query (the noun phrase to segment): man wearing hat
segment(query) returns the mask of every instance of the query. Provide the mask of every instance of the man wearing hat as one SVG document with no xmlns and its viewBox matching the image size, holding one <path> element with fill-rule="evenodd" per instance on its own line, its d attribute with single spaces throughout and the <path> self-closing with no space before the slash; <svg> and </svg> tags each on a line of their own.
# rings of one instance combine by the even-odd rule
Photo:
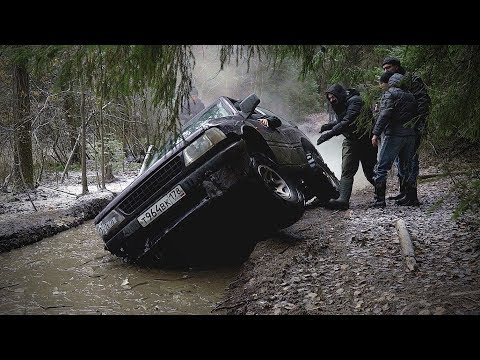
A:
<svg viewBox="0 0 480 360">
<path fill-rule="evenodd" d="M 414 119 L 417 114 L 418 105 L 412 93 L 404 88 L 403 75 L 396 73 L 385 71 L 380 78 L 380 84 L 384 93 L 381 99 L 379 113 L 374 127 L 372 132 L 373 134 L 371 141 L 373 146 L 379 147 L 378 156 L 378 162 L 375 168 L 374 174 L 375 190 L 375 202 L 370 206 L 375 207 L 385 207 L 385 196 L 387 175 L 395 160 L 398 159 L 399 168 L 404 170 L 403 176 L 406 184 L 412 184 L 416 177 L 413 173 L 411 164 L 415 153 L 416 130 L 406 125 Z M 380 135 L 382 134 L 382 138 L 380 143 Z"/>
<path fill-rule="evenodd" d="M 383 60 L 382 65 L 384 72 L 389 72 L 398 73 L 404 76 L 406 88 L 413 94 L 418 105 L 418 114 L 413 124 L 416 132 L 415 153 L 412 163 L 413 182 L 407 183 L 405 177 L 405 170 L 401 167 L 397 158 L 395 162 L 397 167 L 400 189 L 400 193 L 395 196 L 389 197 L 389 200 L 397 200 L 396 204 L 401 205 L 414 206 L 418 206 L 419 202 L 417 194 L 417 179 L 419 172 L 419 157 L 417 151 L 421 142 L 422 136 L 426 131 L 426 123 L 429 112 L 431 101 L 424 83 L 422 79 L 415 74 L 406 72 L 398 58 L 389 56 Z"/>
</svg>

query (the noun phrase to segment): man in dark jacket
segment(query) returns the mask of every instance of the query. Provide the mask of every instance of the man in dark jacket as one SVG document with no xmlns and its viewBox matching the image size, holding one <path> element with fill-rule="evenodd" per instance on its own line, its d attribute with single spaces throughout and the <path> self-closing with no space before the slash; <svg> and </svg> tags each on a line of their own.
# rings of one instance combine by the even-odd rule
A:
<svg viewBox="0 0 480 360">
<path fill-rule="evenodd" d="M 413 159 L 413 181 L 410 185 L 412 186 L 407 192 L 404 171 L 400 166 L 397 158 L 396 165 L 399 179 L 400 193 L 395 196 L 389 197 L 390 200 L 397 200 L 395 204 L 402 205 L 409 205 L 418 206 L 419 202 L 417 194 L 417 179 L 419 172 L 419 162 L 418 149 L 421 143 L 421 139 L 425 135 L 427 128 L 427 119 L 431 103 L 426 87 L 422 79 L 415 74 L 406 72 L 401 65 L 400 60 L 394 57 L 386 57 L 382 63 L 383 70 L 404 75 L 405 77 L 406 88 L 413 94 L 417 102 L 418 108 L 418 113 L 413 125 L 416 132 L 415 155 Z"/>
<path fill-rule="evenodd" d="M 379 113 L 373 130 L 372 145 L 378 146 L 380 142 L 380 134 L 384 134 L 380 146 L 374 178 L 375 184 L 375 202 L 371 205 L 374 207 L 385 207 L 385 196 L 387 175 L 397 157 L 399 160 L 399 165 L 404 171 L 405 184 L 408 189 L 411 187 L 415 177 L 413 171 L 412 161 L 415 153 L 416 131 L 413 127 L 407 125 L 417 116 L 417 103 L 412 93 L 402 88 L 402 81 L 404 76 L 398 73 L 386 72 L 380 78 L 380 82 L 384 92 L 380 104 Z"/>
<path fill-rule="evenodd" d="M 353 185 L 354 177 L 358 169 L 359 162 L 361 162 L 364 174 L 368 181 L 373 184 L 373 170 L 376 163 L 376 158 L 377 150 L 370 144 L 370 133 L 361 134 L 357 126 L 357 122 L 360 118 L 364 104 L 359 92 L 353 89 L 346 89 L 337 83 L 328 88 L 325 94 L 333 109 L 336 115 L 336 121 L 325 124 L 321 127 L 321 135 L 317 142 L 317 146 L 335 136 L 342 134 L 345 136 L 342 146 L 342 170 L 339 189 L 339 198 L 330 200 L 326 207 L 333 209 L 340 209 L 345 210 L 349 208 L 349 203 Z M 366 108 L 366 113 L 369 118 L 369 126 L 373 121 L 373 114 Z"/>
<path fill-rule="evenodd" d="M 179 117 L 181 125 L 183 126 L 194 116 L 198 113 L 205 108 L 205 106 L 198 96 L 198 91 L 196 88 L 192 88 L 189 98 L 182 104 L 182 108 Z"/>
</svg>

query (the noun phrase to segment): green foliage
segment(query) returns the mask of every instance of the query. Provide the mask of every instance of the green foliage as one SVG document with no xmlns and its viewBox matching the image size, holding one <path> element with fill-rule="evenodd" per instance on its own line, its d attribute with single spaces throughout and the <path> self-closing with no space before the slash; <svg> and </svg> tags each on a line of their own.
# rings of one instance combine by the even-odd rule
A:
<svg viewBox="0 0 480 360">
<path fill-rule="evenodd" d="M 461 180 L 457 182 L 455 188 L 459 196 L 460 200 L 458 205 L 453 214 L 453 218 L 456 219 L 466 212 L 471 212 L 479 223 L 480 221 L 479 213 L 480 203 L 480 180 L 477 173 L 477 177 L 469 177 L 469 180 Z"/>
</svg>

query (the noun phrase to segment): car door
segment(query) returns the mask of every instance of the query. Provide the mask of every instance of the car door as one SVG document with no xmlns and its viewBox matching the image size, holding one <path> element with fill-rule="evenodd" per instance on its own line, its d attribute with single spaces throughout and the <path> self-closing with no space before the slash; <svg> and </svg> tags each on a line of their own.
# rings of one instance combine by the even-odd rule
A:
<svg viewBox="0 0 480 360">
<path fill-rule="evenodd" d="M 303 149 L 301 145 L 300 137 L 300 133 L 297 128 L 285 119 L 275 114 L 268 110 L 261 108 L 257 108 L 258 112 L 267 116 L 275 116 L 281 120 L 281 126 L 277 128 L 267 128 L 260 124 L 256 127 L 260 126 L 263 127 L 263 131 L 264 136 L 275 155 L 280 165 L 290 168 L 295 168 L 304 165 L 305 161 L 305 157 Z M 259 129 L 260 133 L 262 129 Z"/>
</svg>

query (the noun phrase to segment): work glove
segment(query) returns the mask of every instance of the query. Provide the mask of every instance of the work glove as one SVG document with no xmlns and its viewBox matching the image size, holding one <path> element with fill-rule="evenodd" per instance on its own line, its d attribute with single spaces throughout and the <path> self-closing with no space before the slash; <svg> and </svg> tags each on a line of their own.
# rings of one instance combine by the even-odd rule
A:
<svg viewBox="0 0 480 360">
<path fill-rule="evenodd" d="M 332 123 L 327 123 L 321 126 L 320 133 L 321 133 L 325 131 L 331 130 L 334 126 L 336 124 Z"/>
<path fill-rule="evenodd" d="M 319 137 L 317 141 L 317 145 L 319 145 L 324 142 L 330 139 L 331 137 L 332 136 L 328 133 L 325 133 L 323 134 Z"/>
</svg>

